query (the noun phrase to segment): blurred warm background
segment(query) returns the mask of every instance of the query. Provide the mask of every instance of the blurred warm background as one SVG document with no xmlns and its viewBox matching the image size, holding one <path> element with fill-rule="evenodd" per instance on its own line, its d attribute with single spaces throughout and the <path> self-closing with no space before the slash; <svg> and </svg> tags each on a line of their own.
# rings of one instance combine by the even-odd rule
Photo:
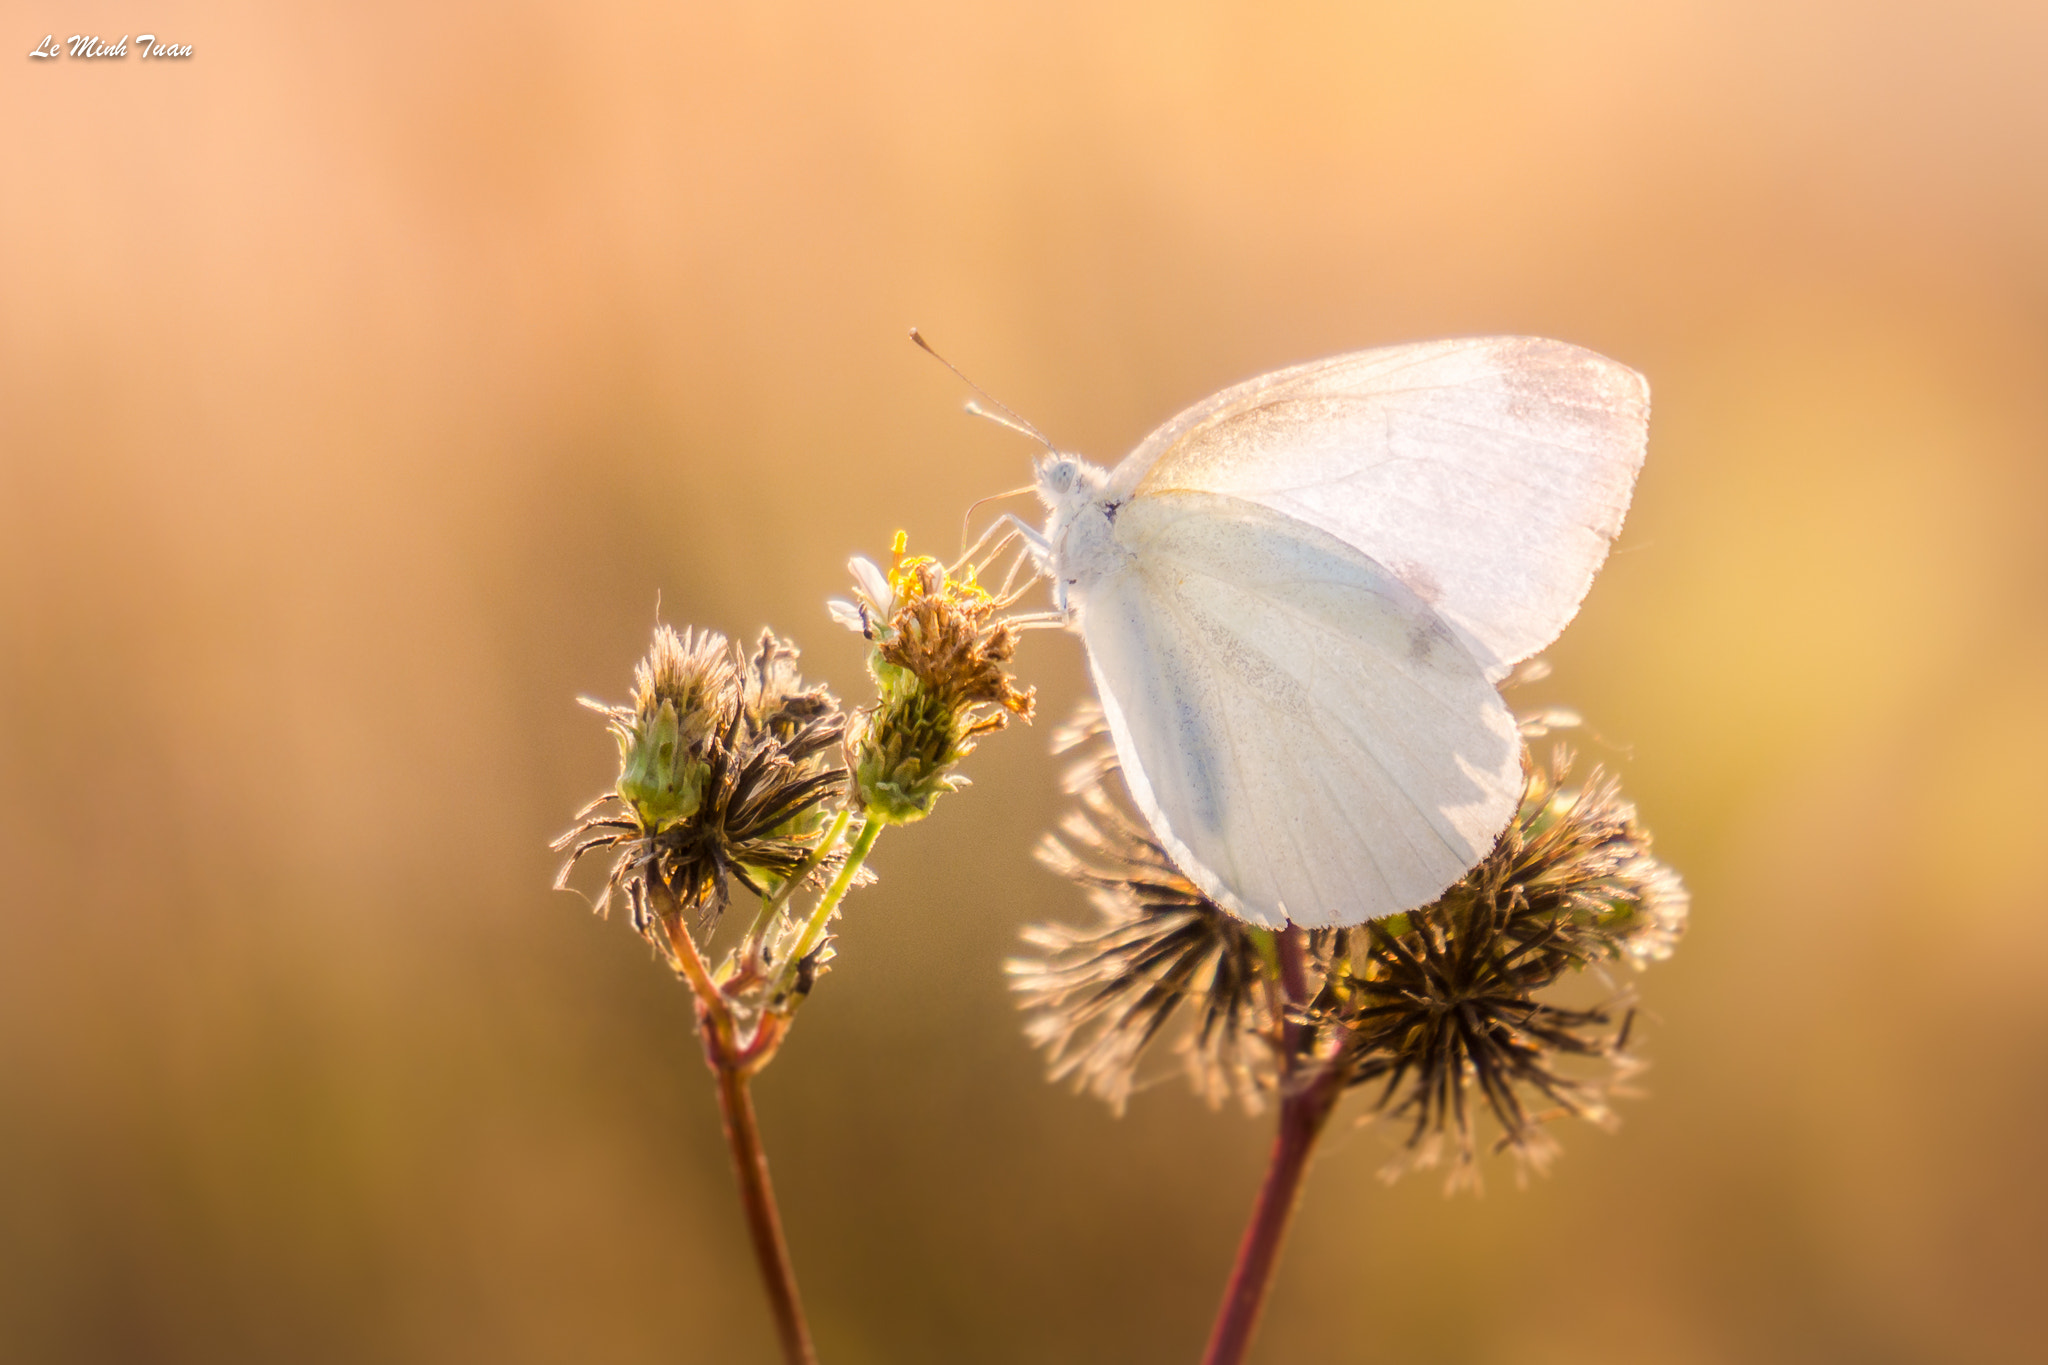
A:
<svg viewBox="0 0 2048 1365">
<path fill-rule="evenodd" d="M 1627 529 L 1538 699 L 1577 705 L 1696 895 L 1692 938 L 1642 984 L 1651 1088 L 1616 1135 L 1566 1127 L 1562 1162 L 1524 1193 L 1499 1163 L 1484 1198 L 1446 1201 L 1433 1177 L 1380 1186 L 1391 1135 L 1343 1125 L 1313 1173 L 1257 1359 L 1471 1364 L 2024 1361 L 2048 1357 L 2048 903 L 2038 858 L 2048 628 L 2048 9 L 2037 3 L 1584 3 L 710 6 L 685 4 L 11 6 L 0 73 L 0 867 L 0 1359 L 60 1362 L 761 1362 L 773 1356 L 684 995 L 625 928 L 550 890 L 549 838 L 613 776 L 612 744 L 575 696 L 620 697 L 654 619 L 793 634 L 845 697 L 860 695 L 859 651 L 823 614 L 852 551 L 954 546 L 967 503 L 1023 481 L 1031 446 L 959 411 L 962 387 L 903 340 L 910 323 L 1065 445 L 1111 461 L 1179 406 L 1262 369 L 1362 345 L 1501 330 L 1565 337 L 1642 368 L 1657 394 L 1651 453 Z M 1021 922 L 1084 910 L 1027 852 L 1061 807 L 1045 724 L 990 741 L 937 819 L 884 841 L 830 976 L 758 1092 L 799 1269 L 827 1364 L 1192 1361 L 1262 1165 L 1267 1127 L 1159 1086 L 1122 1121 L 1039 1080 L 998 971 Z M 191 42 L 189 63 L 26 59 L 51 29 Z M 1078 646 L 1042 633 L 1023 656 L 1050 722 L 1080 694 Z"/>
</svg>

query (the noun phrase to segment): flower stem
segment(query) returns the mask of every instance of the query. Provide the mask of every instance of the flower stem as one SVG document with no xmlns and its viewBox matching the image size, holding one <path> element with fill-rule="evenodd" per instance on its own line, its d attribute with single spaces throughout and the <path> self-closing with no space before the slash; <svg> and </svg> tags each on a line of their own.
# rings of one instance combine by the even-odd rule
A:
<svg viewBox="0 0 2048 1365">
<path fill-rule="evenodd" d="M 707 1055 L 716 1079 L 721 1115 L 755 1255 L 787 1365 L 816 1365 L 816 1354 L 801 1307 L 794 1271 L 785 1241 L 745 1072 L 714 1055 L 710 1032 L 706 1033 Z"/>
<path fill-rule="evenodd" d="M 792 894 L 817 868 L 838 844 L 851 818 L 851 811 L 841 810 L 827 831 L 797 869 L 762 903 L 755 919 L 747 934 L 741 954 L 743 959 L 751 958 L 759 949 L 775 916 L 789 900 Z"/>
<path fill-rule="evenodd" d="M 650 879 L 666 904 L 667 912 L 658 917 L 668 949 L 671 965 L 686 981 L 698 1001 L 701 1030 L 704 1034 L 707 1052 L 714 1048 L 721 1054 L 731 1052 L 737 1044 L 736 1024 L 728 1004 L 712 977 L 685 924 L 683 908 L 665 882 L 658 875 Z"/>
<path fill-rule="evenodd" d="M 884 822 L 869 815 L 849 849 L 841 869 L 812 913 L 796 946 L 787 956 L 783 966 L 784 979 L 791 977 L 822 937 L 832 914 L 849 889 L 882 830 Z"/>
<path fill-rule="evenodd" d="M 1310 1155 L 1343 1089 L 1336 1069 L 1304 1056 L 1307 1026 L 1284 1017 L 1281 1027 L 1283 1064 L 1278 1128 L 1269 1163 L 1231 1273 L 1202 1365 L 1242 1365 L 1271 1286 L 1282 1244 L 1299 1198 Z M 1309 1000 L 1304 930 L 1292 926 L 1278 937 L 1280 976 L 1290 1015 Z"/>
<path fill-rule="evenodd" d="M 657 876 L 654 881 L 672 913 L 660 917 L 672 960 L 696 996 L 699 1032 L 708 1068 L 714 1076 L 720 1112 L 754 1252 L 787 1365 L 816 1365 L 816 1355 L 802 1311 L 794 1272 L 780 1220 L 749 1087 L 751 1073 L 765 1063 L 741 1039 L 729 1005 L 712 978 L 683 921 L 681 908 L 664 882 Z"/>
</svg>

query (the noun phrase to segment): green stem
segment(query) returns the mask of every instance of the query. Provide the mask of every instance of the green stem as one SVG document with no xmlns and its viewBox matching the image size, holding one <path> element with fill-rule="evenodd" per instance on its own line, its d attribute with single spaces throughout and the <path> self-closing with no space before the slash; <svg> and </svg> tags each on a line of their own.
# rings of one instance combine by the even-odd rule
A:
<svg viewBox="0 0 2048 1365">
<path fill-rule="evenodd" d="M 851 819 L 851 811 L 842 810 L 817 845 L 805 859 L 762 905 L 744 941 L 741 959 L 749 958 L 764 939 L 775 915 L 783 908 L 799 885 L 811 876 L 840 841 Z"/>
<path fill-rule="evenodd" d="M 823 935 L 832 914 L 849 889 L 885 824 L 870 814 L 864 817 L 862 827 L 848 851 L 845 862 L 810 917 L 796 946 L 783 963 L 776 989 L 768 997 L 773 1000 L 783 992 L 803 961 L 816 947 Z"/>
</svg>

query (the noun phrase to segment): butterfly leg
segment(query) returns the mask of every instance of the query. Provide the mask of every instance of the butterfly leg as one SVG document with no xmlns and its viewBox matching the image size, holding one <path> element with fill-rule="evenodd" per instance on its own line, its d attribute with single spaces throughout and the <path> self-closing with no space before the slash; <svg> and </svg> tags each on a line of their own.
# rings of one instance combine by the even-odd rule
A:
<svg viewBox="0 0 2048 1365">
<path fill-rule="evenodd" d="M 1043 534 L 1014 514 L 1006 513 L 995 521 L 966 551 L 951 571 L 956 574 L 969 567 L 979 571 L 998 560 L 1012 544 L 1021 542 L 1022 551 L 1011 564 L 995 596 L 1006 606 L 1021 591 L 1015 580 L 1027 559 L 1032 563 L 1032 578 L 1043 575 L 1049 555 L 1049 544 Z"/>
<path fill-rule="evenodd" d="M 1044 535 L 1013 513 L 1004 513 L 995 520 L 962 554 L 955 567 L 972 563 L 983 564 L 993 561 L 1012 540 L 1021 537 L 1033 550 L 1034 555 L 1042 559 L 1050 550 Z M 983 552 L 993 537 L 994 545 Z"/>
</svg>

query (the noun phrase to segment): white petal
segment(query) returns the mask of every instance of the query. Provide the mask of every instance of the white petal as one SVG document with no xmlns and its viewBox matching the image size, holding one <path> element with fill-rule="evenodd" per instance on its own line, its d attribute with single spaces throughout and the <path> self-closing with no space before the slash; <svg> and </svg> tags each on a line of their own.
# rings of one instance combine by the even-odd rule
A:
<svg viewBox="0 0 2048 1365">
<path fill-rule="evenodd" d="M 848 566 L 858 586 L 876 609 L 885 615 L 889 614 L 893 606 L 893 593 L 887 577 L 875 563 L 864 556 L 857 556 L 850 559 Z"/>
</svg>

